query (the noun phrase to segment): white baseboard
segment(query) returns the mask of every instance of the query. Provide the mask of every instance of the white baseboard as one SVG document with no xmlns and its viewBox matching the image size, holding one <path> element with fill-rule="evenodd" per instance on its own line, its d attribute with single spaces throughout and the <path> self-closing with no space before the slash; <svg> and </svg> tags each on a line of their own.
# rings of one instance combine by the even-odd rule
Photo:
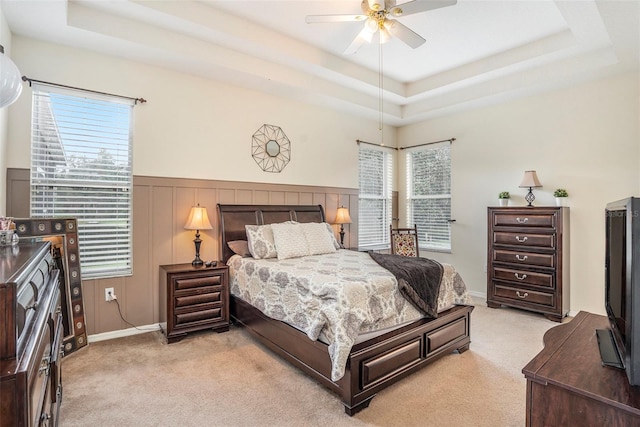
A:
<svg viewBox="0 0 640 427">
<path fill-rule="evenodd" d="M 469 295 L 470 295 L 474 298 L 475 298 L 487 301 L 486 300 L 486 292 L 470 291 L 468 291 Z"/>
<path fill-rule="evenodd" d="M 87 338 L 89 343 L 107 340 L 129 336 L 151 332 L 160 330 L 160 325 L 159 323 L 153 324 L 142 326 L 135 328 L 131 328 L 120 330 L 90 335 Z"/>
</svg>

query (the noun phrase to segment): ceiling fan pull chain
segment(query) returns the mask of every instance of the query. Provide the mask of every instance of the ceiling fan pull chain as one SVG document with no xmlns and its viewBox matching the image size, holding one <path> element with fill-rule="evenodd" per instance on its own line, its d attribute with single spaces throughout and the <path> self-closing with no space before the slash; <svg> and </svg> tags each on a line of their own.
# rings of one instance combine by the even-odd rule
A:
<svg viewBox="0 0 640 427">
<path fill-rule="evenodd" d="M 379 43 L 379 130 L 383 132 L 383 47 L 382 43 Z"/>
</svg>

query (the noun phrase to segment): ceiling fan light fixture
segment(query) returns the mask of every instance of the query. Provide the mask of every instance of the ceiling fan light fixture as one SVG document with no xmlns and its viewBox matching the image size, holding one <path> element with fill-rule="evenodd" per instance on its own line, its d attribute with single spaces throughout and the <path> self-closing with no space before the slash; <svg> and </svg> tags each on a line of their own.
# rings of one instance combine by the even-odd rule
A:
<svg viewBox="0 0 640 427">
<path fill-rule="evenodd" d="M 380 28 L 379 39 L 380 44 L 382 44 L 386 43 L 390 40 L 391 36 L 389 33 L 389 31 L 383 26 L 384 27 Z"/>
<path fill-rule="evenodd" d="M 390 13 L 391 14 L 396 17 L 398 17 L 402 15 L 404 13 L 402 8 L 400 7 L 396 7 L 392 9 Z"/>
<path fill-rule="evenodd" d="M 384 0 L 368 0 L 369 8 L 374 11 L 378 11 L 384 9 L 385 5 L 384 2 L 385 4 Z"/>
</svg>

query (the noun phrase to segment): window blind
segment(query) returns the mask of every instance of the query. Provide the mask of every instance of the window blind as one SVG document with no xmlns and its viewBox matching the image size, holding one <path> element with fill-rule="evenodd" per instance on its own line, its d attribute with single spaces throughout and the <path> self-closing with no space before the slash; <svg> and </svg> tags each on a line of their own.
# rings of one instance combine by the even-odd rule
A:
<svg viewBox="0 0 640 427">
<path fill-rule="evenodd" d="M 359 196 L 358 243 L 359 247 L 389 246 L 389 227 L 391 223 L 392 205 L 392 179 L 393 175 L 392 164 L 392 154 L 387 151 L 379 150 L 372 148 L 366 148 L 361 146 L 359 150 Z"/>
<path fill-rule="evenodd" d="M 83 278 L 115 277 L 132 274 L 132 137 L 131 133 L 133 102 L 122 98 L 94 94 L 37 84 L 33 84 L 30 198 L 31 217 L 77 217 L 81 266 Z"/>
<path fill-rule="evenodd" d="M 408 198 L 407 203 L 407 226 L 416 224 L 418 228 L 420 246 L 430 250 L 451 251 L 451 236 L 449 219 L 451 218 L 451 172 L 450 143 L 431 145 L 411 150 L 406 153 Z"/>
</svg>

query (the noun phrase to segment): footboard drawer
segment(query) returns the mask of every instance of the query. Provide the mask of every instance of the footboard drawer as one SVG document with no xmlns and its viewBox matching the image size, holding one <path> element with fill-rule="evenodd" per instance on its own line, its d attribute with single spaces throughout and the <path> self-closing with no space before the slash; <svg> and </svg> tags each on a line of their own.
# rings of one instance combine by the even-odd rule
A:
<svg viewBox="0 0 640 427">
<path fill-rule="evenodd" d="M 432 332 L 427 334 L 427 355 L 437 351 L 450 343 L 467 335 L 467 326 L 465 317 Z"/>
<path fill-rule="evenodd" d="M 421 339 L 418 337 L 395 349 L 372 358 L 363 362 L 363 375 L 362 386 L 365 388 L 373 385 L 400 371 L 404 370 L 421 361 Z"/>
</svg>

